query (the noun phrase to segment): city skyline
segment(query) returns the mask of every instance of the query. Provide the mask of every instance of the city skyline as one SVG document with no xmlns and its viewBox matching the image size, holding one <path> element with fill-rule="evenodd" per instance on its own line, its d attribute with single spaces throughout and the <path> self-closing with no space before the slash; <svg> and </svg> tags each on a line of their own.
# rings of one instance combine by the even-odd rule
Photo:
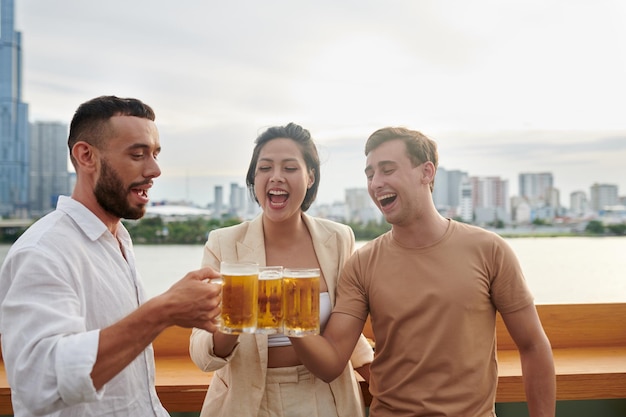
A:
<svg viewBox="0 0 626 417">
<path fill-rule="evenodd" d="M 169 204 L 190 203 L 198 207 L 207 207 L 215 204 L 215 187 L 221 187 L 222 201 L 228 203 L 233 184 L 245 191 L 246 199 L 248 195 L 244 181 L 236 178 L 220 177 L 209 178 L 190 178 L 183 187 L 179 186 L 169 194 L 166 187 L 153 194 L 151 204 L 159 205 L 164 202 Z M 439 183 L 441 175 L 453 173 L 466 174 L 468 179 L 482 180 L 487 179 L 495 179 L 499 181 L 507 181 L 510 189 L 510 181 L 498 175 L 484 177 L 474 176 L 467 172 L 456 170 L 449 170 L 441 167 L 437 175 L 435 187 L 435 194 L 440 191 L 442 186 L 448 187 L 448 185 Z M 618 198 L 626 198 L 615 182 L 596 183 L 591 184 L 586 189 L 581 187 L 573 192 L 577 194 L 582 192 L 588 204 L 592 197 L 592 188 L 600 186 L 618 187 Z M 366 183 L 362 186 L 346 187 L 342 189 L 343 193 L 341 197 L 333 201 L 322 201 L 317 199 L 313 206 L 329 205 L 346 202 L 346 194 L 352 190 L 367 190 Z M 553 187 L 559 193 L 561 201 L 558 209 L 571 209 L 570 204 L 571 195 L 564 196 L 558 186 Z M 546 176 L 553 177 L 552 172 L 548 171 L 541 172 L 521 172 L 515 180 L 518 185 L 522 176 Z M 205 191 L 200 199 L 192 198 L 194 186 Z M 508 192 L 508 199 L 526 197 L 520 194 L 512 194 Z M 444 189 L 444 193 L 458 193 L 460 189 L 460 183 L 459 188 L 454 190 Z M 248 204 L 255 204 L 250 198 Z M 552 202 L 546 200 L 547 204 L 551 206 Z M 436 203 L 438 198 L 434 195 Z M 511 200 L 505 204 L 510 205 Z M 449 197 L 438 197 L 446 199 Z M 575 199 L 580 198 L 575 195 Z"/>
<path fill-rule="evenodd" d="M 230 195 L 230 185 L 234 183 L 241 187 L 245 187 L 245 178 L 229 177 L 193 177 L 185 179 L 176 178 L 171 180 L 165 177 L 156 179 L 151 194 L 151 204 L 158 203 L 163 201 L 172 202 L 188 202 L 201 207 L 205 207 L 213 203 L 215 199 L 214 194 L 215 186 L 223 186 L 224 198 L 228 199 Z M 323 200 L 318 198 L 315 204 L 330 204 L 344 202 L 346 189 L 366 189 L 367 185 L 364 178 L 363 184 L 359 185 L 341 188 L 341 193 L 335 200 Z M 624 196 L 624 190 L 620 189 L 617 181 L 610 182 L 594 182 L 585 187 L 581 186 L 572 190 L 572 192 L 584 192 L 589 199 L 591 188 L 597 184 L 618 185 L 619 196 Z M 561 207 L 569 208 L 570 202 L 570 192 L 565 196 L 556 183 L 554 188 L 560 192 Z M 524 173 L 519 173 L 515 179 L 509 179 L 497 174 L 490 175 L 489 177 L 496 177 L 509 181 L 509 188 L 513 182 L 518 190 L 519 176 Z M 541 172 L 524 172 L 528 174 L 537 174 Z M 520 195 L 510 193 L 509 197 L 514 197 Z M 468 172 L 469 177 L 481 177 L 475 176 Z M 447 167 L 439 167 L 447 170 Z M 552 171 L 541 171 L 550 173 Z M 334 185 L 341 187 L 338 183 Z"/>
<path fill-rule="evenodd" d="M 60 0 L 51 3 L 32 0 L 16 0 L 16 30 L 21 31 L 24 57 L 24 101 L 30 105 L 30 121 L 59 121 L 67 124 L 78 104 L 100 93 L 139 97 L 155 108 L 164 151 L 161 156 L 162 177 L 156 180 L 151 199 L 189 199 L 201 205 L 210 202 L 215 180 L 224 185 L 234 181 L 243 184 L 255 137 L 268 126 L 293 121 L 309 129 L 318 143 L 322 161 L 322 180 L 318 197 L 320 204 L 342 200 L 345 188 L 365 187 L 363 144 L 371 132 L 386 125 L 402 125 L 421 131 L 438 141 L 441 167 L 466 171 L 472 176 L 498 176 L 509 181 L 511 195 L 517 195 L 517 177 L 522 172 L 552 172 L 564 206 L 573 190 L 587 192 L 594 183 L 617 184 L 622 194 L 626 193 L 626 176 L 622 175 L 626 153 L 626 120 L 623 116 L 626 74 L 626 6 L 616 1 L 495 2 L 483 0 L 469 4 L 460 1 L 336 2 L 296 3 L 284 1 L 230 3 L 193 1 L 177 4 L 162 1 L 122 3 L 118 0 L 89 4 Z"/>
</svg>

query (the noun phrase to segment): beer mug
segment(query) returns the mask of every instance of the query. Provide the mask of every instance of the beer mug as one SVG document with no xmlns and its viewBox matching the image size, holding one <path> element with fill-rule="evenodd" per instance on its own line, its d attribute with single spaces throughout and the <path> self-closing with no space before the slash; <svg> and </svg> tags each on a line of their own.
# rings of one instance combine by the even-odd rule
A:
<svg viewBox="0 0 626 417">
<path fill-rule="evenodd" d="M 258 306 L 257 333 L 268 334 L 283 333 L 283 266 L 266 266 L 264 267 L 259 267 L 258 296 Z"/>
<path fill-rule="evenodd" d="M 320 272 L 319 268 L 285 268 L 283 272 L 283 283 L 285 315 L 284 320 L 284 333 L 288 336 L 294 336 L 298 337 L 307 335 L 320 333 L 319 307 L 320 303 Z"/>
<path fill-rule="evenodd" d="M 259 267 L 257 263 L 228 262 L 222 261 L 220 265 L 220 271 L 222 278 L 222 291 L 221 314 L 218 327 L 221 332 L 230 334 L 241 333 L 255 333 L 257 322 L 258 300 L 258 283 Z"/>
</svg>

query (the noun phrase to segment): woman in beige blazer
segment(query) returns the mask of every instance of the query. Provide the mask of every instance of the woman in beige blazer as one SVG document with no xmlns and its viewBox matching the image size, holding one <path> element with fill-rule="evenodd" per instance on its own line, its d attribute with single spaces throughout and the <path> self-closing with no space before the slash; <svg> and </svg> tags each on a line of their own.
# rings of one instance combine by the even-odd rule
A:
<svg viewBox="0 0 626 417">
<path fill-rule="evenodd" d="M 342 267 L 354 250 L 355 242 L 353 232 L 348 226 L 327 220 L 308 216 L 305 212 L 315 199 L 320 178 L 320 165 L 317 150 L 308 131 L 294 123 L 269 129 L 257 137 L 246 180 L 249 191 L 263 210 L 262 214 L 251 221 L 212 231 L 205 246 L 202 264 L 218 269 L 221 261 L 249 261 L 264 265 L 281 265 L 285 267 L 313 267 L 321 269 L 320 291 L 329 293 L 330 305 L 334 305 L 337 280 Z M 195 364 L 205 372 L 215 371 L 200 416 L 223 417 L 284 417 L 360 417 L 364 415 L 363 401 L 353 368 L 357 368 L 368 379 L 373 350 L 363 335 L 344 371 L 336 380 L 328 384 L 316 378 L 301 364 L 288 340 L 283 337 L 279 344 L 275 338 L 268 344 L 268 336 L 261 334 L 212 334 L 200 329 L 193 329 L 190 342 L 190 355 Z"/>
</svg>

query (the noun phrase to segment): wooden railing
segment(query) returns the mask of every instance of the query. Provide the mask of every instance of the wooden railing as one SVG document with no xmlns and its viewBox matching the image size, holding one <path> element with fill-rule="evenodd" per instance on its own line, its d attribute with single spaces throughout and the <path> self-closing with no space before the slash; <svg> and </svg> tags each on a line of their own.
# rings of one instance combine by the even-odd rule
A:
<svg viewBox="0 0 626 417">
<path fill-rule="evenodd" d="M 557 389 L 557 400 L 606 399 L 626 398 L 626 303 L 609 303 L 604 304 L 540 305 L 537 309 L 545 331 L 551 343 L 555 365 Z M 497 402 L 508 402 L 525 401 L 519 356 L 514 345 L 500 318 L 497 323 L 499 380 L 497 394 Z"/>
<path fill-rule="evenodd" d="M 598 304 L 541 305 L 536 307 L 552 345 L 557 376 L 557 400 L 564 400 L 626 398 L 626 303 Z M 212 373 L 202 373 L 190 360 L 188 350 L 190 330 L 175 327 L 166 330 L 154 342 L 156 361 L 156 386 L 159 397 L 169 412 L 191 412 L 200 410 L 208 387 L 211 381 Z M 498 356 L 498 375 L 497 402 L 512 402 L 525 401 L 519 355 L 499 316 L 497 326 Z M 0 415 L 12 413 L 9 388 L 3 363 L 0 359 Z M 371 400 L 366 383 L 361 382 L 366 402 Z M 372 338 L 371 330 L 367 325 L 363 333 Z"/>
</svg>

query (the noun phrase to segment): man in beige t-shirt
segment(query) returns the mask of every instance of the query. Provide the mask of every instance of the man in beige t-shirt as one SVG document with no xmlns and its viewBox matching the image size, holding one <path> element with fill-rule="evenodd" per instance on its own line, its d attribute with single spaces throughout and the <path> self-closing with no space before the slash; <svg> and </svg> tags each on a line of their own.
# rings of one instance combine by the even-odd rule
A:
<svg viewBox="0 0 626 417">
<path fill-rule="evenodd" d="M 304 364 L 320 378 L 330 381 L 343 369 L 369 313 L 376 342 L 376 355 L 371 367 L 370 389 L 373 398 L 370 410 L 370 417 L 435 416 L 495 416 L 494 408 L 497 379 L 495 317 L 498 310 L 520 352 L 530 417 L 555 417 L 555 374 L 550 344 L 543 330 L 517 258 L 505 241 L 494 233 L 442 217 L 433 205 L 432 192 L 438 160 L 436 143 L 418 132 L 402 128 L 383 128 L 371 135 L 366 144 L 366 173 L 370 195 L 392 227 L 391 231 L 368 243 L 353 255 L 342 272 L 335 307 L 323 335 L 291 340 Z"/>
</svg>

